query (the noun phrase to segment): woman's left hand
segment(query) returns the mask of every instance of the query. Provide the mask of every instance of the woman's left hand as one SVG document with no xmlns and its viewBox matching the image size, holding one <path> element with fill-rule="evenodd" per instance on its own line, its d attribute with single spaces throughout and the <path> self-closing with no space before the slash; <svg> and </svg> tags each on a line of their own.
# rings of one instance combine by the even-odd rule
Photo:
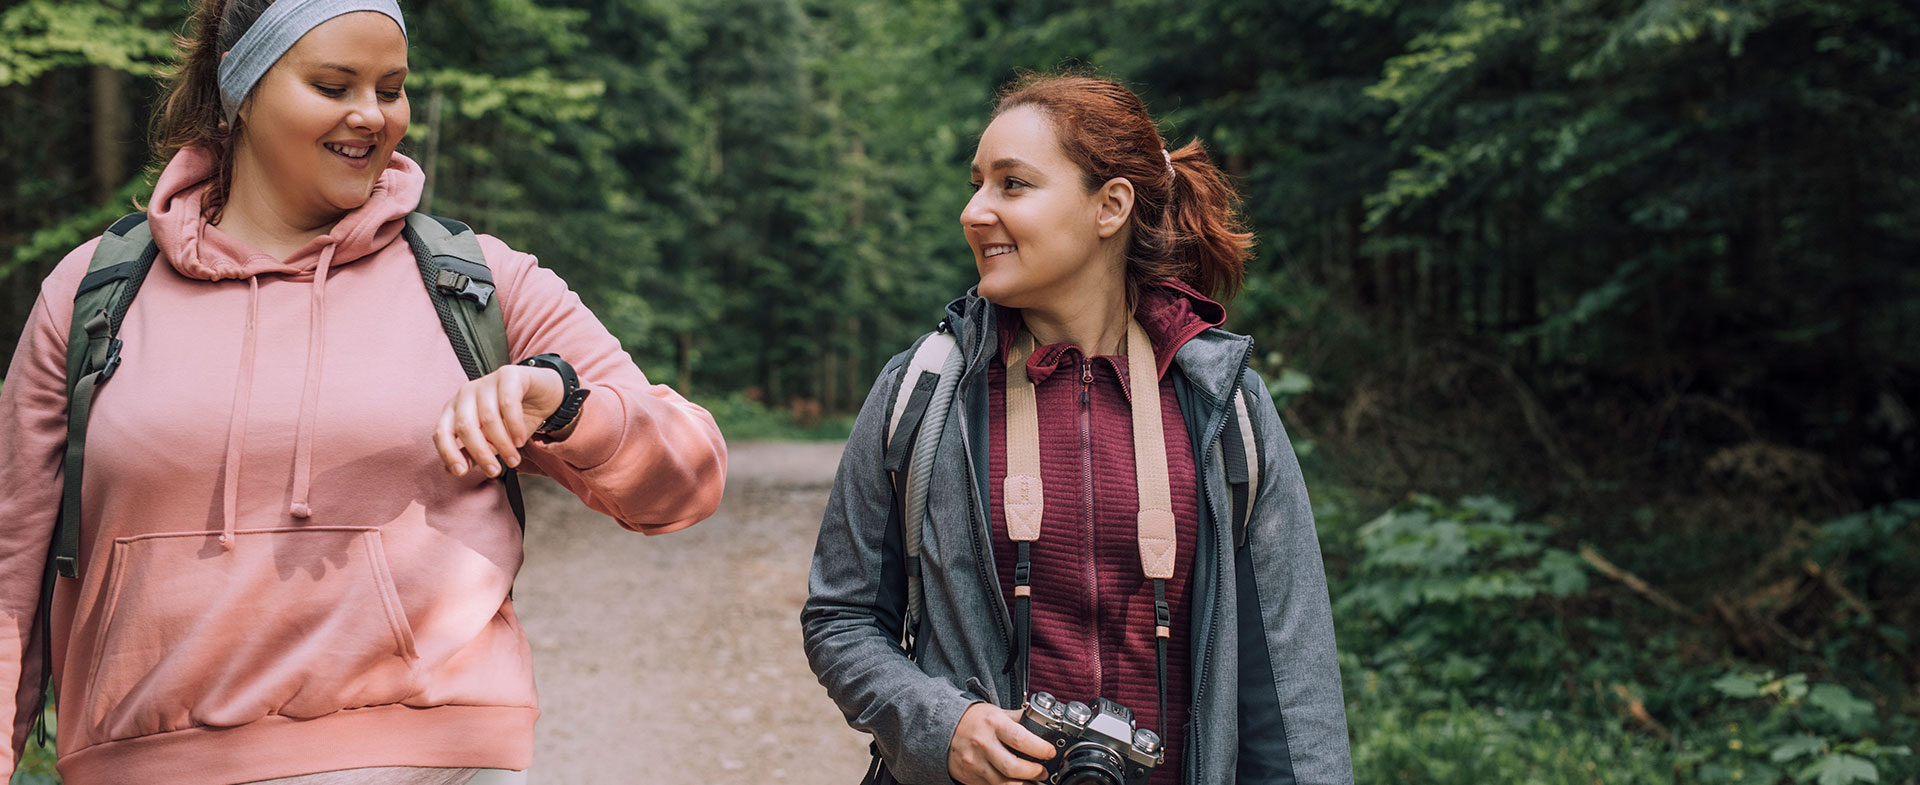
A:
<svg viewBox="0 0 1920 785">
<path fill-rule="evenodd" d="M 565 395 L 561 375 L 552 369 L 509 364 L 461 386 L 444 408 L 432 438 L 448 473 L 464 478 L 471 468 L 478 468 L 490 477 L 498 476 L 507 468 L 517 467 L 522 459 L 518 448 L 527 443 L 537 427 L 558 409 Z"/>
</svg>

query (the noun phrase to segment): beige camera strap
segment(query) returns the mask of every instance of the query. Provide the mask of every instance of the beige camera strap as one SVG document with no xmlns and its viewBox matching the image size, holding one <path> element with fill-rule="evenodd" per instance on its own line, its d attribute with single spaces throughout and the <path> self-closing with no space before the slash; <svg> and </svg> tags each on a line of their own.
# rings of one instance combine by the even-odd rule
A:
<svg viewBox="0 0 1920 785">
<path fill-rule="evenodd" d="M 1165 581 L 1173 576 L 1177 545 L 1159 390 L 1158 369 L 1151 342 L 1137 321 L 1129 318 L 1126 347 L 1138 501 L 1136 528 L 1143 575 L 1154 580 L 1160 734 L 1165 738 L 1166 647 L 1170 636 L 1170 610 L 1165 594 Z M 1044 509 L 1044 496 L 1040 472 L 1038 411 L 1035 388 L 1026 371 L 1026 360 L 1034 350 L 1034 338 L 1023 328 L 1007 357 L 1006 392 L 1007 472 L 1002 489 L 1003 508 L 1010 539 L 1016 543 L 1015 594 L 1015 693 L 1025 694 L 1027 688 L 1031 617 L 1031 543 L 1039 539 Z"/>
</svg>

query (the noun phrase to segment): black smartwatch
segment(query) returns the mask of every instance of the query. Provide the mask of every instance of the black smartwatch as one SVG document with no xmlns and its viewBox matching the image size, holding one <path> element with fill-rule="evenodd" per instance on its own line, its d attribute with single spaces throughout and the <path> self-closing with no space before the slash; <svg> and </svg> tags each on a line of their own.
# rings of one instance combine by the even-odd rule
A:
<svg viewBox="0 0 1920 785">
<path fill-rule="evenodd" d="M 535 435 L 539 437 L 564 429 L 576 420 L 590 391 L 580 386 L 577 374 L 571 365 L 557 354 L 543 353 L 523 360 L 519 365 L 552 369 L 560 375 L 563 385 L 563 399 L 557 410 L 536 428 Z"/>
</svg>

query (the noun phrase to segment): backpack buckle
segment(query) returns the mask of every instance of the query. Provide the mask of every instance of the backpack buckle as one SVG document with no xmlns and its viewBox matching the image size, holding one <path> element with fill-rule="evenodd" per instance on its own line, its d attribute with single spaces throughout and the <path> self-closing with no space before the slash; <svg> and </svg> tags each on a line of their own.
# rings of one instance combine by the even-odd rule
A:
<svg viewBox="0 0 1920 785">
<path fill-rule="evenodd" d="M 123 343 L 121 339 L 115 338 L 110 342 L 106 359 L 98 374 L 97 384 L 105 383 L 112 377 L 122 361 L 122 349 Z"/>
<path fill-rule="evenodd" d="M 485 282 L 476 280 L 469 276 L 449 269 L 441 269 L 436 274 L 434 283 L 436 287 L 451 294 L 468 299 L 484 308 L 494 291 L 494 286 Z"/>
</svg>

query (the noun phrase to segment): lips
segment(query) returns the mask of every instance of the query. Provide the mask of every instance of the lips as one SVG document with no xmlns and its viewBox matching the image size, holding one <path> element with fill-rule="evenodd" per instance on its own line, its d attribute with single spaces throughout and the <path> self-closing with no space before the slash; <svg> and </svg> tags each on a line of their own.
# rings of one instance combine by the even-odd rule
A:
<svg viewBox="0 0 1920 785">
<path fill-rule="evenodd" d="M 982 259 L 989 259 L 1010 253 L 1016 250 L 1016 246 L 1000 244 L 985 246 L 982 252 Z"/>
</svg>

